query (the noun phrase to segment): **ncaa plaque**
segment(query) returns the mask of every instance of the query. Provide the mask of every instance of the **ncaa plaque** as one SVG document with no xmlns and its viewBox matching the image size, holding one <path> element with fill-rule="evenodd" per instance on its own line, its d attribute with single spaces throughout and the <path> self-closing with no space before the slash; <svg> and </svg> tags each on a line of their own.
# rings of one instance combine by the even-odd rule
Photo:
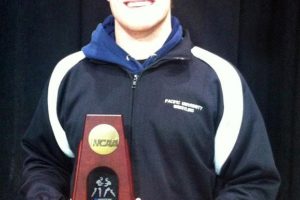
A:
<svg viewBox="0 0 300 200">
<path fill-rule="evenodd" d="M 75 178 L 74 179 L 72 195 L 72 200 L 134 200 L 133 187 L 130 158 L 127 142 L 125 138 L 122 117 L 121 115 L 87 115 L 86 118 L 83 136 L 78 149 Z"/>
</svg>

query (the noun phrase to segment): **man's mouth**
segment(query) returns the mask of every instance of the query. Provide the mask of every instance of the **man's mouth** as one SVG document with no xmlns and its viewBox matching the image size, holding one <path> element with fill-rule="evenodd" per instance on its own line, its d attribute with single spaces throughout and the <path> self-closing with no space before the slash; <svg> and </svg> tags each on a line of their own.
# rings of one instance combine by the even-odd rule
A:
<svg viewBox="0 0 300 200">
<path fill-rule="evenodd" d="M 125 0 L 124 3 L 127 7 L 131 8 L 135 8 L 140 7 L 148 6 L 152 5 L 155 1 L 156 0 Z"/>
</svg>

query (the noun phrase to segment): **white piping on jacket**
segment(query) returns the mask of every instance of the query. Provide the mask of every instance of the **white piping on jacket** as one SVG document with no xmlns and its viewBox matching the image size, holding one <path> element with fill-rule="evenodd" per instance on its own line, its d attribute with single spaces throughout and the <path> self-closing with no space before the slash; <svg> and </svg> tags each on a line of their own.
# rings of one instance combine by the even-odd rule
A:
<svg viewBox="0 0 300 200">
<path fill-rule="evenodd" d="M 220 174 L 223 166 L 230 155 L 233 149 L 238 137 L 240 130 L 243 117 L 243 91 L 242 87 L 241 80 L 237 72 L 231 64 L 225 60 L 216 55 L 198 47 L 195 47 L 191 50 L 192 54 L 205 62 L 213 68 L 217 75 L 219 79 L 221 85 L 223 97 L 224 108 L 223 115 L 217 130 L 215 138 L 215 142 L 214 151 L 215 149 L 214 158 L 215 170 L 217 174 Z"/>
<path fill-rule="evenodd" d="M 56 140 L 60 148 L 67 157 L 73 158 L 74 154 L 71 149 L 68 142 L 66 134 L 60 123 L 58 118 L 57 107 L 58 94 L 60 85 L 64 77 L 70 69 L 80 61 L 85 58 L 85 56 L 82 51 L 79 51 L 68 56 L 61 60 L 56 66 L 53 71 L 49 82 L 48 91 L 48 95 L 47 99 L 48 103 L 48 111 L 50 123 Z"/>
</svg>

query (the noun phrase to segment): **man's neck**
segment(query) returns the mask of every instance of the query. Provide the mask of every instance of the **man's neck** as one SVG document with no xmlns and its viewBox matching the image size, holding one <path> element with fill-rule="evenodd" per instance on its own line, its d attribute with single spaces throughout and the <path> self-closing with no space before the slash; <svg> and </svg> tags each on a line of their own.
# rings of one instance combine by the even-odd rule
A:
<svg viewBox="0 0 300 200">
<path fill-rule="evenodd" d="M 116 43 L 127 52 L 131 56 L 137 60 L 141 60 L 146 59 L 153 54 L 162 47 L 164 43 L 167 39 L 172 30 L 171 19 L 170 15 L 169 17 L 152 29 L 140 31 L 132 31 L 124 29 L 116 20 L 115 23 L 115 29 Z"/>
</svg>

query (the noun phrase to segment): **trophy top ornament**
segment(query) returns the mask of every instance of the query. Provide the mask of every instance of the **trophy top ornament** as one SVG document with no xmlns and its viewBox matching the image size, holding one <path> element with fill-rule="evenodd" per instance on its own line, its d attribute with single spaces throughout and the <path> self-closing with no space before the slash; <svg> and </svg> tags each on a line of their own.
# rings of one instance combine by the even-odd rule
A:
<svg viewBox="0 0 300 200">
<path fill-rule="evenodd" d="M 88 139 L 89 145 L 92 150 L 96 153 L 102 155 L 108 155 L 112 153 L 118 148 L 119 142 L 120 141 L 119 134 L 116 129 L 112 126 L 108 124 L 101 124 L 96 126 L 90 131 Z"/>
</svg>

